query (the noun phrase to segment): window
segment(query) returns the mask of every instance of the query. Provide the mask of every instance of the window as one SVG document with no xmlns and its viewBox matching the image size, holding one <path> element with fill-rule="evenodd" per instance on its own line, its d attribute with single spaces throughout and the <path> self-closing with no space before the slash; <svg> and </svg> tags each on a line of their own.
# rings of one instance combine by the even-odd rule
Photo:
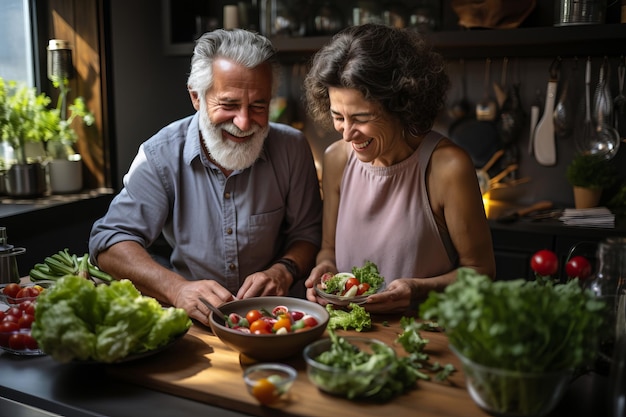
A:
<svg viewBox="0 0 626 417">
<path fill-rule="evenodd" d="M 35 76 L 33 58 L 33 40 L 31 30 L 31 11 L 30 0 L 2 0 L 0 3 L 0 76 L 6 80 L 14 80 L 23 82 L 31 86 L 35 86 Z"/>
</svg>

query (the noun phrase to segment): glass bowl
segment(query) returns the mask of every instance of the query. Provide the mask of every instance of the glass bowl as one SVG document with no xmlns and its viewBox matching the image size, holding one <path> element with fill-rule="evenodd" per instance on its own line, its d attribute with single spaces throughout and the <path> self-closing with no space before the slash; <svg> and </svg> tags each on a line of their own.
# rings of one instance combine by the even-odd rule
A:
<svg viewBox="0 0 626 417">
<path fill-rule="evenodd" d="M 326 338 L 312 343 L 304 349 L 303 354 L 306 363 L 308 379 L 321 391 L 334 395 L 349 398 L 362 398 L 372 396 L 379 392 L 386 382 L 387 376 L 393 365 L 391 359 L 388 363 L 382 362 L 378 363 L 375 368 L 366 370 L 347 369 L 347 366 L 330 366 L 315 360 L 319 355 L 329 350 L 332 345 L 332 339 Z M 377 339 L 355 336 L 342 336 L 345 340 L 361 351 L 369 355 L 373 353 L 372 345 L 380 345 L 389 350 L 393 357 L 395 357 L 395 351 L 383 342 Z"/>
<path fill-rule="evenodd" d="M 269 405 L 277 402 L 286 399 L 289 391 L 297 376 L 297 372 L 293 367 L 279 363 L 261 363 L 247 368 L 244 372 L 244 380 L 249 393 L 257 399 L 262 405 Z"/>
<path fill-rule="evenodd" d="M 325 300 L 329 303 L 334 305 L 343 307 L 347 306 L 352 303 L 360 305 L 365 303 L 369 295 L 358 295 L 350 297 L 343 296 L 331 294 L 324 291 L 320 286 L 319 282 L 314 288 L 316 292 L 317 296 Z M 384 281 L 380 288 L 375 292 L 378 293 L 385 289 L 385 284 Z"/>
<path fill-rule="evenodd" d="M 570 369 L 543 373 L 531 373 L 494 368 L 482 365 L 474 362 L 459 353 L 454 347 L 450 346 L 451 350 L 461 361 L 469 394 L 474 402 L 490 415 L 502 417 L 540 417 L 546 415 L 555 408 L 563 397 L 570 381 L 574 375 L 574 371 Z"/>
<path fill-rule="evenodd" d="M 35 301 L 39 294 L 40 293 L 51 286 L 54 285 L 55 281 L 49 280 L 44 280 L 46 281 L 41 281 L 25 283 L 21 283 L 17 284 L 21 289 L 29 288 L 35 288 L 39 291 L 36 295 L 30 294 L 23 296 L 12 296 L 5 294 L 4 289 L 8 286 L 14 283 L 0 284 L 0 302 L 11 306 L 18 305 L 25 301 Z"/>
</svg>

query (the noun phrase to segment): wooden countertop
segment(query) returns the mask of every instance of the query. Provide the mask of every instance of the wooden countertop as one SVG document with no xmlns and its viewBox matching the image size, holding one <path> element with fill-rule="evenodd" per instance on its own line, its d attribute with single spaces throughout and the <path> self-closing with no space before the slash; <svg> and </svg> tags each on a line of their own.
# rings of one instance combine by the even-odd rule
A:
<svg viewBox="0 0 626 417">
<path fill-rule="evenodd" d="M 335 415 L 346 417 L 381 416 L 408 417 L 483 416 L 487 415 L 472 401 L 465 387 L 462 372 L 457 372 L 450 378 L 450 382 L 418 381 L 415 389 L 384 404 L 376 404 L 360 401 L 352 401 L 322 393 L 308 380 L 303 359 L 298 357 L 284 361 L 298 369 L 298 377 L 292 388 L 288 400 L 271 407 L 261 407 L 247 391 L 243 379 L 243 370 L 250 362 L 225 345 L 204 326 L 194 325 L 185 337 L 170 348 L 150 358 L 109 367 L 108 371 L 111 376 L 149 388 L 213 405 L 259 416 L 306 416 Z M 460 363 L 447 347 L 447 339 L 443 333 L 424 332 L 423 336 L 428 339 L 427 352 L 433 361 L 438 361 L 443 364 L 452 363 L 460 371 Z M 376 320 L 372 330 L 360 334 L 379 339 L 395 347 L 400 355 L 405 350 L 393 342 L 402 331 L 399 321 L 386 319 L 389 325 L 383 325 L 383 320 Z M 356 334 L 354 331 L 338 331 L 339 334 Z"/>
</svg>

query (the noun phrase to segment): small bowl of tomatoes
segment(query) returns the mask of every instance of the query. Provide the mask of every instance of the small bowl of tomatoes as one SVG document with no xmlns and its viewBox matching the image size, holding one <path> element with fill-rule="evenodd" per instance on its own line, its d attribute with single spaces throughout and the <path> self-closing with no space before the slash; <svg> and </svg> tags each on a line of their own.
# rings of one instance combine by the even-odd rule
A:
<svg viewBox="0 0 626 417">
<path fill-rule="evenodd" d="M 259 403 L 265 405 L 271 405 L 287 399 L 289 390 L 297 377 L 297 373 L 296 369 L 288 365 L 280 363 L 261 363 L 248 367 L 244 372 L 244 379 L 249 393 L 256 398 Z"/>
<path fill-rule="evenodd" d="M 11 306 L 18 305 L 25 301 L 34 301 L 38 297 L 40 293 L 54 284 L 54 281 L 39 281 L 34 283 L 30 282 L 28 283 L 9 283 L 0 285 L 0 302 Z"/>
<path fill-rule="evenodd" d="M 329 303 L 338 306 L 347 306 L 352 303 L 360 305 L 366 302 L 369 295 L 382 291 L 385 287 L 385 283 L 383 278 L 378 279 L 369 282 L 363 279 L 359 279 L 355 274 L 348 272 L 342 272 L 333 275 L 329 273 L 323 275 L 320 282 L 315 287 L 316 295 Z"/>
<path fill-rule="evenodd" d="M 209 316 L 209 324 L 214 334 L 220 338 L 223 343 L 247 357 L 257 361 L 274 361 L 289 358 L 300 354 L 306 345 L 318 339 L 323 335 L 329 320 L 329 313 L 323 306 L 307 300 L 291 297 L 269 296 L 263 296 L 227 302 L 219 307 L 224 315 L 220 317 L 211 312 Z"/>
<path fill-rule="evenodd" d="M 23 300 L 18 304 L 10 305 L 6 310 L 0 310 L 0 349 L 16 355 L 26 356 L 43 355 L 44 353 L 40 350 L 37 341 L 31 336 L 31 328 L 35 318 L 35 300 Z"/>
</svg>

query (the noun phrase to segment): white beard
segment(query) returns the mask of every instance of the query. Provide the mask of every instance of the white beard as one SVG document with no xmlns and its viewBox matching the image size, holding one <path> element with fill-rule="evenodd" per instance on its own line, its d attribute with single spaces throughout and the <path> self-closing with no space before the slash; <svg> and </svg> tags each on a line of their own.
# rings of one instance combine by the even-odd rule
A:
<svg viewBox="0 0 626 417">
<path fill-rule="evenodd" d="M 200 100 L 199 121 L 199 125 L 203 141 L 213 160 L 223 168 L 230 170 L 242 170 L 252 166 L 261 153 L 265 139 L 266 138 L 270 128 L 269 124 L 263 128 L 255 123 L 249 131 L 243 132 L 231 122 L 227 122 L 216 125 L 213 125 L 210 120 L 206 108 L 206 104 L 204 100 Z M 236 143 L 222 138 L 222 130 L 238 137 L 253 136 L 244 143 Z"/>
</svg>

